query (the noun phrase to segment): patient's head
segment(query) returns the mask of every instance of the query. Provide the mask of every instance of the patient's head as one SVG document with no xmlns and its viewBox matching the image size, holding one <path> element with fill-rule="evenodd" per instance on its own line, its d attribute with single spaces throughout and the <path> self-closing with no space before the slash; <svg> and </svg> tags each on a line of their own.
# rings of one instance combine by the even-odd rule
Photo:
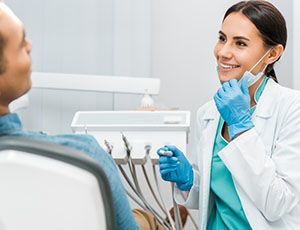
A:
<svg viewBox="0 0 300 230">
<path fill-rule="evenodd" d="M 0 1 L 0 116 L 9 112 L 8 107 L 9 103 L 24 94 L 30 89 L 31 85 L 31 81 L 30 77 L 31 73 L 31 59 L 30 55 L 31 51 L 31 43 L 26 39 L 24 30 L 22 22 L 16 16 L 4 3 Z"/>
</svg>

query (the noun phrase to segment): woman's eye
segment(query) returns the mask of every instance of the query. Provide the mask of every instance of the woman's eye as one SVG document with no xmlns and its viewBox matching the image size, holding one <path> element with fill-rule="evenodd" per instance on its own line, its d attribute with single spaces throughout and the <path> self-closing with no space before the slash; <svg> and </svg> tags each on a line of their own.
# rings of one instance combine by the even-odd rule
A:
<svg viewBox="0 0 300 230">
<path fill-rule="evenodd" d="M 244 42 L 242 41 L 237 41 L 236 44 L 238 46 L 244 47 L 248 45 Z"/>
<path fill-rule="evenodd" d="M 227 39 L 223 36 L 221 34 L 218 38 L 219 41 L 221 42 L 225 42 L 226 40 Z"/>
</svg>

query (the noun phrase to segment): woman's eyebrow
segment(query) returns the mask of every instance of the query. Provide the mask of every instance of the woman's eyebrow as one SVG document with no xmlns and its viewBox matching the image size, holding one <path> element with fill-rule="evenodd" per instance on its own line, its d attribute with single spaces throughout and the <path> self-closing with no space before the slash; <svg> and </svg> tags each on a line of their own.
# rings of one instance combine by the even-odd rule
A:
<svg viewBox="0 0 300 230">
<path fill-rule="evenodd" d="M 236 40 L 245 40 L 249 41 L 251 40 L 246 37 L 242 36 L 234 36 L 233 39 Z M 221 31 L 219 31 L 219 35 L 220 34 L 225 37 L 227 37 L 225 33 Z"/>
</svg>

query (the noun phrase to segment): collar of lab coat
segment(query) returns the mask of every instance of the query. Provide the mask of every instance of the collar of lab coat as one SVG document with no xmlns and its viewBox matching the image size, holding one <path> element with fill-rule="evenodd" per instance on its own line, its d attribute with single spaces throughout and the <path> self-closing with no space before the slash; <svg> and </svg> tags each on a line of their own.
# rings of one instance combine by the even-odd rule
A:
<svg viewBox="0 0 300 230">
<path fill-rule="evenodd" d="M 274 103 L 276 103 L 276 100 L 279 96 L 279 84 L 276 83 L 273 79 L 269 79 L 261 96 L 256 106 L 256 109 L 253 115 L 254 116 L 267 119 L 268 118 L 270 118 L 273 114 L 275 108 Z M 215 104 L 214 101 L 210 101 L 211 105 L 212 106 L 208 106 L 208 108 L 203 117 L 203 120 L 212 120 L 219 119 L 220 114 L 219 113 Z"/>
<path fill-rule="evenodd" d="M 257 117 L 264 118 L 269 118 L 273 115 L 275 108 L 275 104 L 277 103 L 277 99 L 281 96 L 279 94 L 280 90 L 279 90 L 281 86 L 272 79 L 269 79 L 265 88 L 257 104 L 256 109 L 253 115 Z"/>
</svg>

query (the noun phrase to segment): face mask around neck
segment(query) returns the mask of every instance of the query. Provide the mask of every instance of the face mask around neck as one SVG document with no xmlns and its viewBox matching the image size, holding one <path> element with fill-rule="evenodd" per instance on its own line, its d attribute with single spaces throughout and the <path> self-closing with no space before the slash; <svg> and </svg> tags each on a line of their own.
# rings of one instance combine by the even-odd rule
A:
<svg viewBox="0 0 300 230">
<path fill-rule="evenodd" d="M 257 63 L 248 71 L 246 71 L 238 82 L 238 85 L 241 86 L 242 81 L 245 77 L 249 77 L 248 78 L 247 82 L 248 88 L 257 82 L 264 74 L 265 68 L 266 70 L 267 64 L 263 70 L 254 75 L 255 74 L 252 74 L 253 69 L 268 55 L 271 50 L 270 48 L 262 57 L 263 58 L 259 59 Z"/>
</svg>

